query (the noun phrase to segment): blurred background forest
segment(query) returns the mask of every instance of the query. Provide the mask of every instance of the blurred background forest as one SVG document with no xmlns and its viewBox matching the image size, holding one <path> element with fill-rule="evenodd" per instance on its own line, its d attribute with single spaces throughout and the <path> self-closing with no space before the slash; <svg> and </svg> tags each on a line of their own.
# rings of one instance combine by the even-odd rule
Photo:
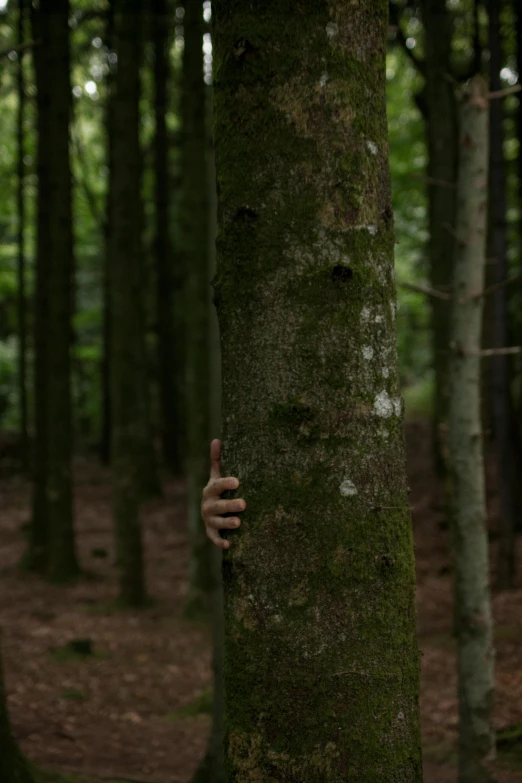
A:
<svg viewBox="0 0 522 783">
<path fill-rule="evenodd" d="M 210 618 L 217 588 L 214 557 L 199 525 L 199 497 L 208 476 L 208 443 L 219 434 L 219 356 L 212 301 L 216 209 L 211 128 L 212 48 L 210 2 L 179 5 L 168 0 L 143 0 L 142 16 L 117 0 L 39 0 L 40 14 L 28 0 L 0 0 L 0 407 L 1 585 L 0 619 L 7 695 L 14 735 L 29 758 L 44 769 L 108 779 L 129 779 L 158 783 L 190 780 L 206 750 L 212 707 Z M 522 779 L 522 599 L 516 549 L 522 522 L 522 361 L 518 346 L 522 345 L 522 93 L 517 92 L 522 64 L 522 14 L 517 0 L 400 0 L 391 3 L 386 77 L 390 155 L 396 235 L 397 325 L 417 557 L 420 647 L 423 651 L 422 712 L 427 782 L 454 780 L 457 702 L 452 621 L 452 573 L 446 508 L 449 308 L 454 239 L 458 137 L 455 93 L 470 76 L 480 71 L 503 97 L 491 102 L 489 242 L 483 344 L 493 354 L 483 362 L 483 408 L 498 670 L 495 722 L 506 782 Z"/>
</svg>

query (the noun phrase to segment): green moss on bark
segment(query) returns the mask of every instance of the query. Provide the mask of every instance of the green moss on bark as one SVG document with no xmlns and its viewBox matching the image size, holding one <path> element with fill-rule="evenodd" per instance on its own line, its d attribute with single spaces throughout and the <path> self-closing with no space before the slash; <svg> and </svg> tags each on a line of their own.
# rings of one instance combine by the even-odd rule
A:
<svg viewBox="0 0 522 783">
<path fill-rule="evenodd" d="M 418 711 L 418 655 L 415 638 L 413 549 L 407 495 L 394 321 L 393 246 L 384 90 L 387 17 L 385 2 L 269 2 L 254 12 L 248 2 L 218 0 L 212 5 L 215 19 L 215 137 L 219 204 L 218 268 L 215 282 L 223 361 L 224 474 L 238 476 L 247 505 L 240 530 L 226 534 L 233 543 L 224 560 L 226 634 L 225 661 L 227 780 L 241 783 L 260 781 L 390 783 L 421 781 Z"/>
</svg>

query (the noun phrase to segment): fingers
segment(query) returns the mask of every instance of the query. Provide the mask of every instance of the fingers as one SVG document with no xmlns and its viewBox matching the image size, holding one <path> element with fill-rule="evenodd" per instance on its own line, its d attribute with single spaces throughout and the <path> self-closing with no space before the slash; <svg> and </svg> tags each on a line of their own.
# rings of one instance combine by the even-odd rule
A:
<svg viewBox="0 0 522 783">
<path fill-rule="evenodd" d="M 235 529 L 240 526 L 240 522 L 239 518 L 233 517 L 229 517 L 225 518 L 217 516 L 212 516 L 207 518 L 206 522 L 206 526 L 213 530 L 218 531 L 224 529 Z"/>
<path fill-rule="evenodd" d="M 211 464 L 210 479 L 216 479 L 220 478 L 221 443 L 220 439 L 213 439 L 210 445 L 210 452 Z"/>
<path fill-rule="evenodd" d="M 208 527 L 206 530 L 208 538 L 220 549 L 225 550 L 230 547 L 230 542 L 225 539 L 221 538 L 218 532 L 215 531 Z"/>
<path fill-rule="evenodd" d="M 222 500 L 224 499 L 210 499 L 205 502 L 202 509 L 204 516 L 216 516 L 244 511 L 246 507 L 246 502 L 242 499 Z"/>
<path fill-rule="evenodd" d="M 216 497 L 217 499 L 225 490 L 234 490 L 239 487 L 239 483 L 238 479 L 234 477 L 217 478 L 213 479 L 212 476 L 209 482 L 203 491 L 203 497 L 204 499 Z"/>
</svg>

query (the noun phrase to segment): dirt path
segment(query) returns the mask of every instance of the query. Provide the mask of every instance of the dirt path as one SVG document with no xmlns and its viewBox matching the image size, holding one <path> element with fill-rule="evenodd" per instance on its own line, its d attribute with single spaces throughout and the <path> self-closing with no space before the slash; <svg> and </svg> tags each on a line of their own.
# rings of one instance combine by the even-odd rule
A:
<svg viewBox="0 0 522 783">
<path fill-rule="evenodd" d="M 77 511 L 81 562 L 88 576 L 70 588 L 55 588 L 18 571 L 16 566 L 24 548 L 24 527 L 28 517 L 29 488 L 18 478 L 1 481 L 2 513 L 0 525 L 0 611 L 9 705 L 16 734 L 29 758 L 44 768 L 90 775 L 103 779 L 117 778 L 159 783 L 188 783 L 206 744 L 210 718 L 205 713 L 210 683 L 210 635 L 207 628 L 182 619 L 187 583 L 187 543 L 182 485 L 169 484 L 163 500 L 148 505 L 145 528 L 149 589 L 155 603 L 140 613 L 117 611 L 113 603 L 116 594 L 107 473 L 90 464 L 78 464 Z M 427 428 L 421 423 L 408 425 L 409 461 L 417 556 L 420 647 L 423 653 L 421 704 L 426 773 L 424 783 L 452 783 L 456 781 L 454 760 L 457 714 L 454 642 L 451 633 L 451 573 L 445 533 L 439 527 L 443 520 L 442 501 L 431 473 Z M 522 723 L 522 589 L 494 597 L 494 608 L 497 625 L 497 727 Z M 71 640 L 90 640 L 93 655 L 77 655 L 68 646 Z M 522 773 L 505 770 L 499 774 L 499 783 L 521 783 Z"/>
</svg>

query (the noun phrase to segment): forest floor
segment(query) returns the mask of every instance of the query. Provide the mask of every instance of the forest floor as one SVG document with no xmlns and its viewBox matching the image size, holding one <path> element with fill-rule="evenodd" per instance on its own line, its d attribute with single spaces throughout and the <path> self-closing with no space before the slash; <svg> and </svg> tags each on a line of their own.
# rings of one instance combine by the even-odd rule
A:
<svg viewBox="0 0 522 783">
<path fill-rule="evenodd" d="M 184 488 L 179 482 L 166 485 L 164 498 L 147 505 L 145 535 L 151 607 L 137 613 L 122 611 L 115 604 L 116 588 L 110 516 L 110 495 L 107 472 L 91 463 L 78 464 L 77 511 L 80 554 L 85 576 L 69 588 L 50 586 L 16 568 L 24 548 L 30 496 L 29 486 L 18 477 L 3 478 L 0 483 L 2 506 L 0 528 L 0 622 L 9 706 L 15 733 L 29 759 L 50 774 L 44 778 L 49 783 L 64 779 L 76 783 L 98 783 L 102 781 L 142 781 L 146 783 L 188 783 L 205 749 L 210 724 L 211 636 L 207 626 L 182 618 L 187 591 L 188 547 L 184 508 Z M 429 428 L 422 420 L 407 423 L 410 481 L 416 545 L 419 644 L 422 652 L 422 683 L 421 704 L 426 783 L 455 783 L 457 702 L 455 666 L 455 645 L 452 635 L 452 578 L 441 490 L 431 471 Z M 495 719 L 498 730 L 522 723 L 522 589 L 494 595 L 497 677 Z M 498 783 L 519 783 L 522 779 L 522 754 L 520 739 L 516 750 L 502 753 L 498 768 Z M 494 496 L 489 499 L 493 535 L 497 510 Z M 522 588 L 522 550 L 518 550 L 519 582 Z"/>
</svg>

